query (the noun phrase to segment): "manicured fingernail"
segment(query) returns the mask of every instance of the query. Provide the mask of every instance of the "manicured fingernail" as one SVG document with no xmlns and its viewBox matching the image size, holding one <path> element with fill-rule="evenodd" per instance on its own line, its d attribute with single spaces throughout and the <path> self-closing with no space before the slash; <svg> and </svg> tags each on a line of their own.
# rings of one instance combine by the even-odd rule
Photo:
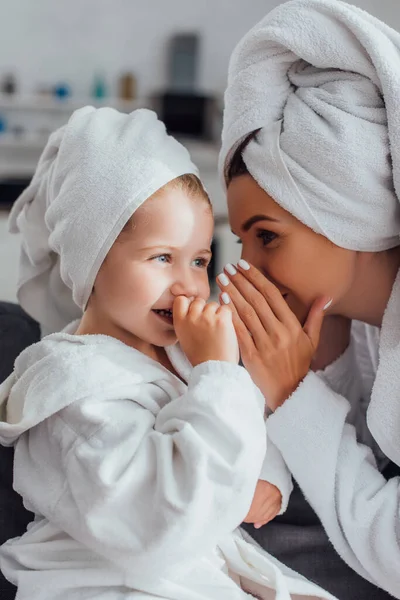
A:
<svg viewBox="0 0 400 600">
<path fill-rule="evenodd" d="M 262 524 L 258 523 L 256 524 L 254 524 L 254 528 L 256 529 L 260 529 L 262 526 Z"/>
<path fill-rule="evenodd" d="M 221 285 L 226 286 L 230 283 L 229 280 L 229 279 L 224 273 L 220 273 L 217 278 L 221 284 Z"/>
<path fill-rule="evenodd" d="M 244 270 L 249 270 L 250 268 L 250 266 L 245 260 L 241 259 L 238 262 L 238 266 L 242 268 Z"/>
<path fill-rule="evenodd" d="M 225 269 L 229 274 L 233 276 L 234 275 L 238 272 L 237 271 L 236 269 L 232 264 L 228 263 L 227 265 L 226 263 Z"/>
<path fill-rule="evenodd" d="M 327 303 L 324 307 L 323 310 L 326 311 L 331 305 L 333 301 L 332 298 L 331 301 L 330 299 L 328 303 L 327 301 Z"/>
<path fill-rule="evenodd" d="M 221 299 L 223 303 L 227 305 L 228 304 L 230 303 L 230 299 L 229 295 L 225 292 L 221 294 Z"/>
</svg>

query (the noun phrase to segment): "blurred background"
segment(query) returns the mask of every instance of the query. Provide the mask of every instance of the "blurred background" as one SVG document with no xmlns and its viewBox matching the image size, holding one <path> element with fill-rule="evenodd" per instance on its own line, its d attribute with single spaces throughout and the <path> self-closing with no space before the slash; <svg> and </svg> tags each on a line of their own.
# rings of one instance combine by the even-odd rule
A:
<svg viewBox="0 0 400 600">
<path fill-rule="evenodd" d="M 0 300 L 15 300 L 19 243 L 18 237 L 7 234 L 7 219 L 9 208 L 30 180 L 41 152 L 51 131 L 66 122 L 74 109 L 88 104 L 113 106 L 127 113 L 137 107 L 152 107 L 166 123 L 168 129 L 187 146 L 199 168 L 214 205 L 216 218 L 215 255 L 214 271 L 218 272 L 226 262 L 237 259 L 239 250 L 229 230 L 223 193 L 218 180 L 216 169 L 222 120 L 223 98 L 230 54 L 242 35 L 280 1 L 273 0 L 0 0 L 2 29 L 0 41 Z M 395 28 L 400 29 L 400 0 L 357 0 L 353 3 L 371 12 Z"/>
</svg>

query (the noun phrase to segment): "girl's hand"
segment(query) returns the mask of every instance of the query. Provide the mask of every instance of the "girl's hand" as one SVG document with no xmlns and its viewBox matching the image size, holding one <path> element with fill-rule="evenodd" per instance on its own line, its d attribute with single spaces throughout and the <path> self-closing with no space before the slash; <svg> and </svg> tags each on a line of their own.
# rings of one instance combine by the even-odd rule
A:
<svg viewBox="0 0 400 600">
<path fill-rule="evenodd" d="M 259 480 L 257 484 L 252 504 L 249 512 L 244 521 L 246 523 L 253 523 L 256 529 L 260 528 L 276 517 L 280 513 L 282 502 L 282 496 L 280 490 L 274 485 L 268 482 L 261 480 Z"/>
<path fill-rule="evenodd" d="M 228 295 L 231 302 L 227 305 L 232 308 L 234 325 L 237 333 L 242 361 L 255 383 L 262 392 L 270 409 L 275 410 L 292 394 L 309 370 L 312 358 L 317 348 L 325 309 L 330 303 L 327 297 L 317 299 L 311 308 L 305 324 L 303 328 L 277 288 L 255 268 L 240 260 L 238 267 L 234 274 L 218 276 L 217 281 L 221 291 Z M 229 298 L 222 293 L 220 297 L 223 303 Z"/>
<path fill-rule="evenodd" d="M 237 365 L 239 358 L 238 341 L 233 324 L 232 313 L 230 309 L 215 302 L 207 304 L 202 298 L 196 298 L 191 302 L 186 296 L 180 296 L 175 299 L 173 307 L 173 319 L 175 332 L 183 350 L 193 366 L 210 360 L 231 362 Z"/>
</svg>

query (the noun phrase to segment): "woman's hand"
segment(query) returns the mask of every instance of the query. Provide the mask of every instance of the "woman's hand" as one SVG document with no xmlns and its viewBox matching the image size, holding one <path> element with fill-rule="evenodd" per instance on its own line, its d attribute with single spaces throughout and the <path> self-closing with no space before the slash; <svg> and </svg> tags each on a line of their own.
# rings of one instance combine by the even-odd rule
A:
<svg viewBox="0 0 400 600">
<path fill-rule="evenodd" d="M 215 302 L 207 304 L 202 298 L 196 298 L 191 302 L 186 296 L 180 296 L 175 299 L 173 307 L 173 319 L 175 332 L 183 350 L 193 366 L 212 360 L 229 362 L 237 364 L 239 360 L 239 353 L 238 342 L 232 320 L 232 313 L 230 309 Z"/>
<path fill-rule="evenodd" d="M 280 512 L 282 504 L 282 496 L 280 490 L 274 485 L 268 482 L 261 480 L 259 480 L 257 484 L 254 496 L 250 510 L 244 521 L 246 523 L 253 523 L 255 528 L 257 529 L 263 526 L 276 517 Z"/>
<path fill-rule="evenodd" d="M 220 297 L 222 302 L 228 301 L 233 313 L 233 322 L 237 333 L 242 361 L 255 383 L 263 393 L 269 408 L 274 411 L 292 394 L 309 370 L 312 358 L 317 348 L 325 309 L 330 303 L 326 296 L 314 301 L 305 324 L 303 328 L 277 288 L 255 268 L 249 265 L 244 261 L 240 261 L 235 274 L 219 276 L 217 281 L 222 293 Z"/>
</svg>

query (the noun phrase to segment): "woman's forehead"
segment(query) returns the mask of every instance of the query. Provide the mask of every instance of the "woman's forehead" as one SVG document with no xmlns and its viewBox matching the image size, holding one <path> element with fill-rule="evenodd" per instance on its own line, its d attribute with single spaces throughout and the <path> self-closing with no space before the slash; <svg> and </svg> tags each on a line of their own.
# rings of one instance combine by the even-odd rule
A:
<svg viewBox="0 0 400 600">
<path fill-rule="evenodd" d="M 256 182 L 251 176 L 245 175 L 233 179 L 229 185 L 227 192 L 227 200 L 230 219 L 237 221 L 242 221 L 247 220 L 253 216 L 262 214 L 276 221 L 286 220 L 292 216 L 271 198 Z"/>
</svg>

